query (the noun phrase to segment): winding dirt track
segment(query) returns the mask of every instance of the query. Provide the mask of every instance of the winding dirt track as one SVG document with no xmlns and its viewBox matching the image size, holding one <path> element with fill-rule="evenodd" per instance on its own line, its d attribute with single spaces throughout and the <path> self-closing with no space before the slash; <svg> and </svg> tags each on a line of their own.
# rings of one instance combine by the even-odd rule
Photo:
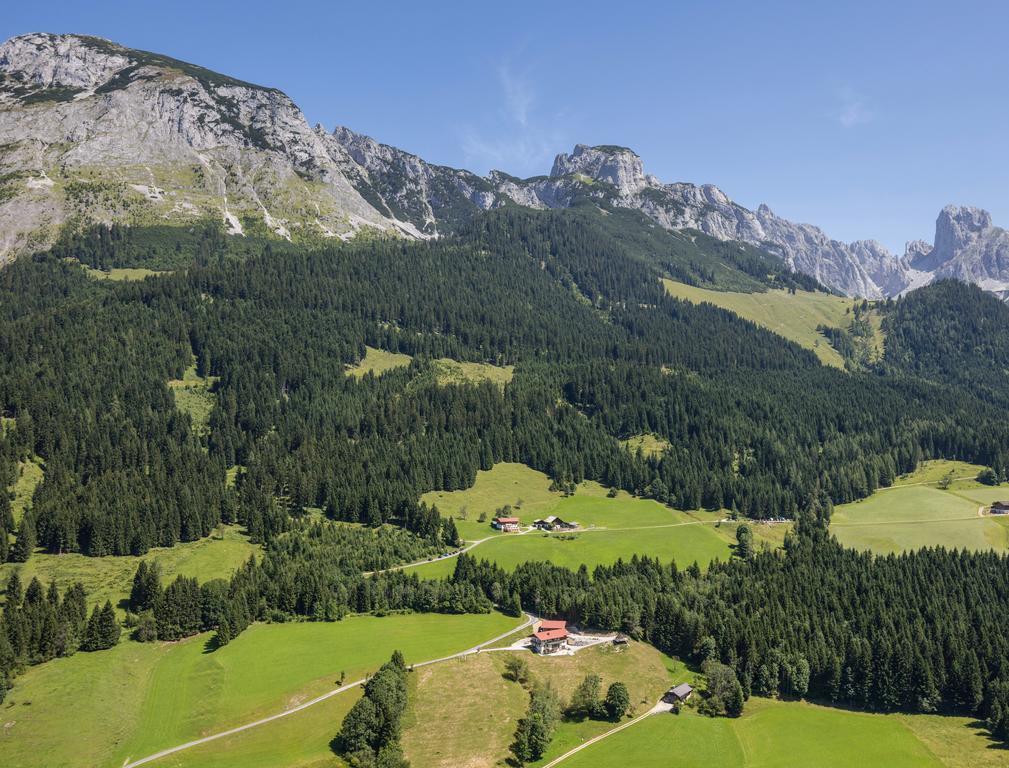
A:
<svg viewBox="0 0 1009 768">
<path fill-rule="evenodd" d="M 324 701 L 334 696 L 363 684 L 366 680 L 362 678 L 329 691 L 307 702 L 267 717 L 166 749 L 134 761 L 125 761 L 122 768 L 134 768 L 151 763 L 164 757 L 269 723 L 294 714 Z M 466 650 L 444 657 L 412 664 L 413 668 L 427 666 L 477 653 L 486 646 L 497 642 L 533 624 L 538 618 L 527 613 L 525 622 L 500 635 Z"/>
</svg>

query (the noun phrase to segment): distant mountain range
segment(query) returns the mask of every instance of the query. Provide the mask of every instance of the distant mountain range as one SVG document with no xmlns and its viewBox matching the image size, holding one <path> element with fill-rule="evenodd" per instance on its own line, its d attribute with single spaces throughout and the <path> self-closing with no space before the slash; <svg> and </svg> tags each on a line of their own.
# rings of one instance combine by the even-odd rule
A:
<svg viewBox="0 0 1009 768">
<path fill-rule="evenodd" d="M 520 179 L 496 170 L 486 176 L 428 163 L 416 156 L 341 127 L 331 133 L 309 125 L 299 108 L 281 91 L 254 85 L 158 54 L 128 49 L 98 37 L 30 33 L 0 44 L 0 261 L 50 244 L 64 227 L 97 222 L 134 224 L 187 223 L 209 216 L 219 219 L 233 235 L 258 234 L 306 241 L 347 238 L 367 229 L 418 239 L 446 234 L 481 211 L 508 205 L 555 209 L 587 201 L 639 210 L 666 229 L 700 231 L 714 237 L 757 245 L 841 293 L 872 298 L 896 295 L 943 277 L 954 277 L 1009 296 L 1009 233 L 992 225 L 990 214 L 977 208 L 947 206 L 938 216 L 933 244 L 913 240 L 899 258 L 871 239 L 845 243 L 830 238 L 819 228 L 782 219 L 763 204 L 753 212 L 734 202 L 716 186 L 661 182 L 644 171 L 641 159 L 627 147 L 577 145 L 571 153 L 558 155 L 549 176 Z"/>
</svg>

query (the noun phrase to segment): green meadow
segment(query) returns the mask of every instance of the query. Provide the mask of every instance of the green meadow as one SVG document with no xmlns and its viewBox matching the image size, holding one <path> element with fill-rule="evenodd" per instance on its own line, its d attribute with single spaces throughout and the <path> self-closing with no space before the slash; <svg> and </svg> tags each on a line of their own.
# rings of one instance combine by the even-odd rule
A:
<svg viewBox="0 0 1009 768">
<path fill-rule="evenodd" d="M 206 633 L 178 643 L 140 644 L 126 640 L 111 650 L 59 659 L 25 671 L 3 705 L 4 736 L 0 737 L 0 765 L 48 768 L 89 765 L 114 766 L 189 740 L 284 710 L 335 687 L 343 673 L 349 682 L 377 669 L 396 648 L 403 651 L 408 663 L 449 655 L 495 637 L 521 621 L 498 614 L 456 616 L 415 614 L 384 617 L 359 616 L 332 623 L 255 624 L 225 647 L 208 653 Z M 226 739 L 158 765 L 217 765 L 205 755 L 216 754 L 223 765 L 289 765 L 305 744 L 305 737 L 328 741 L 339 728 L 339 711 L 353 703 L 353 692 L 317 707 L 332 718 L 319 725 L 315 707 L 248 733 L 255 744 L 246 752 L 230 748 Z M 290 741 L 283 741 L 284 725 L 296 724 Z M 64 727 L 71 716 L 76 727 Z M 338 714 L 326 710 L 331 702 Z M 305 722 L 314 728 L 305 734 Z"/>
<path fill-rule="evenodd" d="M 440 385 L 490 382 L 502 387 L 511 381 L 514 373 L 514 366 L 498 366 L 486 363 L 462 362 L 447 358 L 440 358 L 432 361 L 432 371 L 435 381 Z M 392 352 L 368 346 L 365 357 L 355 365 L 347 366 L 347 374 L 360 378 L 369 372 L 377 376 L 394 369 L 409 366 L 413 358 L 410 355 Z"/>
<path fill-rule="evenodd" d="M 641 768 L 802 768 L 849 768 L 854 765 L 869 768 L 940 768 L 944 765 L 961 765 L 941 762 L 905 722 L 908 717 L 859 713 L 803 703 L 750 699 L 742 717 L 736 719 L 703 717 L 687 709 L 679 715 L 665 714 L 654 715 L 576 754 L 564 763 L 565 768 L 596 768 L 631 765 Z M 981 756 L 987 747 L 987 740 L 974 736 L 960 718 L 956 723 L 972 741 L 972 754 Z"/>
<path fill-rule="evenodd" d="M 840 367 L 844 366 L 843 358 L 817 329 L 821 325 L 830 327 L 847 328 L 852 319 L 850 311 L 854 304 L 853 299 L 816 292 L 798 291 L 792 294 L 784 290 L 770 290 L 763 292 L 747 293 L 711 290 L 663 279 L 663 284 L 670 295 L 695 303 L 709 303 L 732 312 L 813 351 L 824 364 Z M 881 350 L 882 335 L 875 319 L 876 338 L 874 345 Z"/>
<path fill-rule="evenodd" d="M 172 271 L 154 270 L 146 268 L 113 268 L 107 271 L 88 267 L 86 269 L 89 276 L 96 279 L 115 281 L 135 281 L 142 280 L 148 277 L 172 274 Z"/>
<path fill-rule="evenodd" d="M 404 723 L 403 748 L 414 768 L 452 768 L 463 765 L 473 768 L 501 765 L 507 756 L 517 720 L 524 715 L 529 694 L 518 684 L 505 677 L 505 662 L 511 652 L 481 654 L 417 670 L 411 679 L 410 704 Z M 539 657 L 524 651 L 521 657 L 527 661 L 534 679 L 551 685 L 563 701 L 567 701 L 577 686 L 587 674 L 598 674 L 602 679 L 603 691 L 611 682 L 622 681 L 627 685 L 635 712 L 642 712 L 651 707 L 674 680 L 688 680 L 679 664 L 648 645 L 631 643 L 624 647 L 602 645 L 583 650 L 573 656 Z M 612 725 L 607 722 L 586 720 L 561 722 L 549 749 L 542 763 L 562 754 L 578 743 L 608 730 Z"/>
<path fill-rule="evenodd" d="M 924 463 L 916 472 L 899 478 L 892 487 L 879 490 L 867 499 L 836 507 L 831 522 L 831 530 L 842 544 L 858 549 L 884 553 L 907 551 L 929 546 L 982 550 L 1009 551 L 1009 518 L 979 514 L 995 500 L 1009 499 L 1009 486 L 991 487 L 981 485 L 972 479 L 981 468 L 964 462 L 932 461 Z M 944 477 L 955 478 L 946 491 L 937 486 Z"/>
<path fill-rule="evenodd" d="M 366 347 L 366 356 L 356 365 L 346 367 L 348 374 L 359 378 L 370 372 L 377 376 L 395 368 L 408 366 L 413 358 L 409 355 L 394 353 L 371 347 Z"/>
<path fill-rule="evenodd" d="M 580 565 L 608 564 L 639 554 L 673 561 L 683 568 L 695 561 L 704 568 L 716 559 L 729 559 L 735 539 L 736 523 L 718 522 L 724 515 L 705 511 L 682 512 L 652 500 L 637 498 L 622 491 L 611 497 L 606 489 L 593 481 L 580 484 L 572 497 L 550 491 L 548 476 L 520 464 L 497 464 L 492 470 L 479 472 L 474 486 L 463 491 L 427 493 L 423 499 L 429 504 L 436 504 L 443 515 L 454 517 L 461 536 L 470 541 L 483 541 L 470 552 L 474 557 L 491 560 L 509 570 L 530 560 L 547 560 L 563 567 L 576 568 Z M 489 527 L 495 510 L 507 504 L 524 525 L 551 514 L 580 525 L 578 530 L 561 533 L 535 531 L 519 534 L 500 534 Z M 757 546 L 780 546 L 788 526 L 751 524 Z M 424 578 L 437 578 L 451 574 L 456 564 L 450 559 L 416 566 L 415 571 Z M 487 521 L 477 522 L 482 513 Z"/>
<path fill-rule="evenodd" d="M 6 563 L 0 566 L 0 590 L 13 570 L 18 570 L 24 585 L 35 576 L 45 584 L 55 581 L 61 590 L 78 581 L 84 584 L 90 603 L 99 604 L 109 600 L 115 605 L 129 596 L 135 571 L 141 560 L 158 563 L 162 569 L 162 581 L 166 584 L 178 575 L 198 578 L 202 582 L 218 578 L 226 578 L 253 554 L 259 554 L 260 548 L 249 541 L 239 526 L 223 526 L 208 537 L 194 542 L 183 543 L 170 548 L 155 548 L 143 556 L 88 557 L 78 554 L 51 555 L 37 550 L 25 564 Z"/>
<path fill-rule="evenodd" d="M 645 457 L 659 456 L 669 448 L 669 442 L 652 434 L 635 435 L 620 442 L 634 454 L 640 450 Z"/>
<path fill-rule="evenodd" d="M 176 408 L 190 416 L 197 435 L 204 436 L 209 433 L 209 421 L 214 402 L 214 396 L 211 390 L 218 377 L 202 377 L 198 375 L 195 364 L 185 371 L 182 379 L 169 381 L 169 386 L 175 398 Z"/>
<path fill-rule="evenodd" d="M 36 459 L 18 462 L 18 476 L 14 484 L 9 490 L 13 495 L 11 506 L 13 516 L 15 523 L 19 521 L 26 507 L 30 505 L 35 489 L 44 477 L 44 471 L 40 460 Z"/>
</svg>

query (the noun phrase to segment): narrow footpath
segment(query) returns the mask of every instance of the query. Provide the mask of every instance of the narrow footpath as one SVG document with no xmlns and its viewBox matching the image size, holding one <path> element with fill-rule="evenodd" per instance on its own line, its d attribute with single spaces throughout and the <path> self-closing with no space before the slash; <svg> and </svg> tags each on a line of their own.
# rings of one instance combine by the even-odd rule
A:
<svg viewBox="0 0 1009 768">
<path fill-rule="evenodd" d="M 637 723 L 652 715 L 660 713 L 668 713 L 672 706 L 664 702 L 660 702 L 643 714 L 606 732 L 588 740 L 551 761 L 541 768 L 552 768 L 578 752 L 596 743 Z"/>
</svg>

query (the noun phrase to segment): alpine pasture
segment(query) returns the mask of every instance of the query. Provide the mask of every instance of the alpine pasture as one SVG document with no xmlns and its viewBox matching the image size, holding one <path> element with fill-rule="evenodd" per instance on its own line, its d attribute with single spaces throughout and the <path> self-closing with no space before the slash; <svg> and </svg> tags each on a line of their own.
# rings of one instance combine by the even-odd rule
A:
<svg viewBox="0 0 1009 768">
<path fill-rule="evenodd" d="M 410 614 L 382 617 L 360 616 L 333 623 L 256 624 L 225 647 L 212 650 L 207 633 L 176 643 L 145 644 L 125 641 L 108 651 L 80 654 L 28 669 L 3 706 L 4 735 L 0 740 L 0 764 L 25 768 L 91 765 L 117 766 L 178 744 L 282 711 L 337 687 L 343 677 L 347 683 L 371 673 L 399 648 L 409 664 L 450 655 L 500 635 L 522 621 L 495 613 L 483 615 Z M 255 748 L 248 753 L 228 748 L 228 739 L 160 761 L 159 765 L 206 765 L 203 755 L 224 747 L 224 765 L 276 765 L 296 754 L 306 734 L 296 727 L 290 742 L 281 743 L 287 718 L 247 732 L 254 742 L 262 733 L 275 750 L 272 763 Z M 349 691 L 317 706 L 324 709 L 330 702 L 338 709 L 351 704 L 355 693 Z M 290 717 L 311 724 L 315 706 Z M 77 723 L 74 728 L 57 727 L 72 713 Z M 339 715 L 323 730 L 328 744 Z M 267 762 L 248 762 L 251 755 Z"/>
</svg>

